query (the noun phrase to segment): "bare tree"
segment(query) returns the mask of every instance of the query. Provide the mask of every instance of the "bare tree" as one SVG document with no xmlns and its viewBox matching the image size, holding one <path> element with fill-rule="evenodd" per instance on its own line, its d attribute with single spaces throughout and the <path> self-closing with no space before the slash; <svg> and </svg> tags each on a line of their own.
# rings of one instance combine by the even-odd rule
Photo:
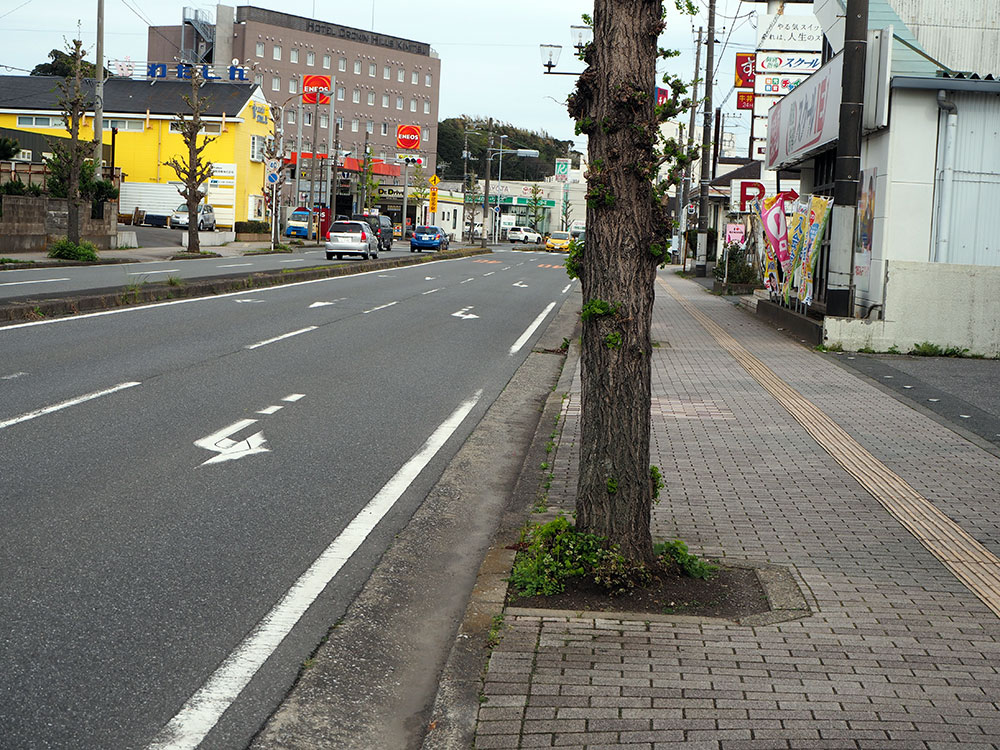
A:
<svg viewBox="0 0 1000 750">
<path fill-rule="evenodd" d="M 412 180 L 409 185 L 409 198 L 413 200 L 416 210 L 415 214 L 418 219 L 417 224 L 423 223 L 419 219 L 421 215 L 421 210 L 425 202 L 427 202 L 430 195 L 430 183 L 423 167 L 418 164 L 414 169 Z"/>
<path fill-rule="evenodd" d="M 67 239 L 77 245 L 80 241 L 80 175 L 86 158 L 92 151 L 92 144 L 80 140 L 80 125 L 91 103 L 84 87 L 84 70 L 82 62 L 84 52 L 81 39 L 74 39 L 68 46 L 69 71 L 67 76 L 58 84 L 59 92 L 58 102 L 61 108 L 64 125 L 70 136 L 68 140 L 60 138 L 51 141 L 55 157 L 49 162 L 58 161 L 65 167 L 68 214 L 67 219 Z"/>
<path fill-rule="evenodd" d="M 674 95 L 668 105 L 655 105 L 652 88 L 658 55 L 673 56 L 658 50 L 657 40 L 664 27 L 665 12 L 659 0 L 595 0 L 593 17 L 584 19 L 593 26 L 593 40 L 580 54 L 588 65 L 568 103 L 569 114 L 576 120 L 578 132 L 588 134 L 590 166 L 587 176 L 587 240 L 584 250 L 573 250 L 566 267 L 582 281 L 583 303 L 581 452 L 576 507 L 576 529 L 606 537 L 630 561 L 650 564 L 654 559 L 650 530 L 651 505 L 658 475 L 650 469 L 651 323 L 656 268 L 667 260 L 669 245 L 666 213 L 661 203 L 667 185 L 653 183 L 661 163 L 688 159 L 675 141 L 662 141 L 658 124 L 690 105 L 676 100 L 686 89 L 677 78 L 665 78 Z M 689 0 L 674 0 L 679 9 L 694 12 Z"/>
<path fill-rule="evenodd" d="M 200 245 L 198 221 L 198 206 L 207 193 L 207 188 L 201 187 L 213 172 L 213 165 L 203 159 L 202 153 L 209 143 L 215 140 L 218 136 L 210 137 L 202 134 L 204 113 L 210 108 L 210 99 L 200 95 L 200 87 L 204 83 L 198 66 L 190 66 L 191 84 L 191 93 L 182 97 L 190 110 L 190 114 L 178 112 L 176 122 L 187 150 L 187 156 L 174 157 L 163 163 L 173 169 L 184 185 L 177 190 L 186 202 L 188 214 L 188 238 L 187 251 L 195 253 L 200 252 Z"/>
</svg>

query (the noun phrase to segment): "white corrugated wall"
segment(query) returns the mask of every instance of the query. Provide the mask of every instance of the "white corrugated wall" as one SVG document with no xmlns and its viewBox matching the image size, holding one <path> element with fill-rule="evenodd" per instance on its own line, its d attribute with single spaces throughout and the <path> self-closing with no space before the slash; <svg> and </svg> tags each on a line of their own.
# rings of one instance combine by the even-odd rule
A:
<svg viewBox="0 0 1000 750">
<path fill-rule="evenodd" d="M 1000 266 L 1000 94 L 980 94 L 961 92 L 949 92 L 948 97 L 958 108 L 950 230 L 948 240 L 948 256 L 938 260 L 947 263 L 987 266 Z M 940 112 L 935 198 L 934 241 L 936 246 L 942 208 L 940 204 L 946 120 L 945 112 Z"/>
<path fill-rule="evenodd" d="M 1000 3 L 995 0 L 889 0 L 893 8 L 929 55 L 955 70 L 973 72 L 984 76 L 991 73 L 1000 76 Z"/>
</svg>

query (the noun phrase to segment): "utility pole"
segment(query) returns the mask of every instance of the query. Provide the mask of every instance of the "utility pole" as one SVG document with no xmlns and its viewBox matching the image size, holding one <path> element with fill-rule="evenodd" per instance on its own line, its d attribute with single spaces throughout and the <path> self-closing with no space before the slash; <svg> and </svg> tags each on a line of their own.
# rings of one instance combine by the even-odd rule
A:
<svg viewBox="0 0 1000 750">
<path fill-rule="evenodd" d="M 463 182 L 462 186 L 463 206 L 463 218 L 467 207 L 465 199 L 468 183 L 468 132 L 467 123 L 464 123 L 464 136 L 463 159 Z M 469 222 L 470 226 L 468 240 L 471 244 L 474 238 L 474 210 L 473 217 Z"/>
<path fill-rule="evenodd" d="M 681 236 L 682 270 L 686 272 L 687 256 L 688 205 L 690 197 L 691 177 L 692 166 L 685 166 L 681 194 Z M 689 114 L 687 149 L 689 153 L 694 143 L 695 122 L 697 109 L 698 91 L 698 82 L 700 74 L 700 58 L 702 42 L 702 28 L 698 29 L 698 40 L 696 46 L 696 57 L 692 96 L 692 104 Z"/>
<path fill-rule="evenodd" d="M 316 91 L 316 96 L 314 104 L 313 121 L 313 134 L 311 148 L 310 183 L 310 229 L 314 228 L 315 234 L 313 238 L 314 240 L 319 238 L 319 221 L 316 208 L 316 197 L 315 193 L 316 179 L 316 170 L 318 139 L 318 104 L 320 97 L 320 93 Z"/>
<path fill-rule="evenodd" d="M 868 0 L 848 0 L 845 22 L 844 62 L 840 110 L 840 123 L 834 171 L 834 203 L 831 221 L 831 239 L 827 283 L 827 315 L 846 317 L 853 314 L 853 275 L 857 204 L 861 162 L 860 158 L 868 20 Z"/>
<path fill-rule="evenodd" d="M 698 239 L 695 272 L 696 277 L 705 277 L 707 273 L 708 239 L 708 214 L 709 206 L 708 195 L 710 168 L 710 147 L 712 124 L 712 106 L 716 0 L 709 0 L 706 64 L 706 93 L 704 114 L 699 212 Z"/>
<path fill-rule="evenodd" d="M 717 167 L 719 158 L 721 121 L 722 115 L 721 108 L 717 107 L 715 111 L 715 127 L 713 147 L 712 180 L 717 177 Z"/>
<path fill-rule="evenodd" d="M 403 174 L 404 180 L 403 191 L 402 214 L 402 240 L 406 242 L 406 227 L 408 203 L 408 171 L 409 161 L 408 157 L 403 159 Z M 417 217 L 418 221 L 414 224 L 419 223 L 419 217 Z"/>
<path fill-rule="evenodd" d="M 104 72 L 103 40 L 104 34 L 104 0 L 98 0 L 98 4 L 95 77 L 94 129 L 94 153 L 95 175 L 99 178 L 103 178 L 102 162 L 103 158 L 103 106 Z"/>
<path fill-rule="evenodd" d="M 335 220 L 337 213 L 337 197 L 339 194 L 339 183 L 338 164 L 340 147 L 339 144 L 339 127 L 335 126 L 335 121 L 331 119 L 330 126 L 334 133 L 334 141 L 332 153 L 331 172 L 331 178 L 332 180 L 330 205 L 331 213 L 331 220 Z"/>
<path fill-rule="evenodd" d="M 296 155 L 296 173 L 295 186 L 294 207 L 298 208 L 301 194 L 301 177 L 303 164 L 302 157 L 302 148 L 303 144 L 302 137 L 302 125 L 304 117 L 303 111 L 304 109 L 301 95 L 297 104 L 297 132 Z"/>
<path fill-rule="evenodd" d="M 483 226 L 481 237 L 481 248 L 485 249 L 487 246 L 487 220 L 489 218 L 489 202 L 490 180 L 490 161 L 493 141 L 492 126 L 492 118 L 489 119 L 488 142 L 485 158 L 485 182 L 483 202 L 484 211 Z M 490 221 L 490 232 L 492 229 L 492 221 Z"/>
<path fill-rule="evenodd" d="M 369 173 L 368 173 L 370 161 L 369 146 L 369 135 L 366 130 L 364 145 L 364 155 L 362 164 L 361 187 L 361 199 L 360 213 L 366 213 L 368 201 Z"/>
</svg>

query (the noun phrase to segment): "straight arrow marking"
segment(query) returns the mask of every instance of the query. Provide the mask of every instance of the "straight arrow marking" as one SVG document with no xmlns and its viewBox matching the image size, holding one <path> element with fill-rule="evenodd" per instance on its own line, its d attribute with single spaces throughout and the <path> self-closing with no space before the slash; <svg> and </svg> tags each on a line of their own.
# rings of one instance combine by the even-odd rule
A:
<svg viewBox="0 0 1000 750">
<path fill-rule="evenodd" d="M 269 448 L 263 447 L 266 441 L 262 432 L 258 432 L 242 441 L 231 440 L 230 436 L 257 422 L 255 419 L 243 419 L 193 443 L 196 446 L 219 454 L 205 461 L 201 465 L 216 463 L 237 459 L 258 453 L 269 452 Z"/>
</svg>

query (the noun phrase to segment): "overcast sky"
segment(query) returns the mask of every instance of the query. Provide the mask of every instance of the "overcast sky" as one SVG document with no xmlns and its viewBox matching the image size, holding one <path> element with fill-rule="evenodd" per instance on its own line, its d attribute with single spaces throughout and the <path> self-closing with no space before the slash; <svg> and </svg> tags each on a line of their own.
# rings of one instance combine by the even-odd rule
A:
<svg viewBox="0 0 1000 750">
<path fill-rule="evenodd" d="M 581 24 L 581 15 L 592 10 L 592 0 L 509 0 L 490 4 L 464 0 L 335 0 L 253 0 L 257 6 L 429 43 L 440 56 L 442 68 L 440 118 L 464 115 L 492 117 L 524 129 L 547 132 L 550 136 L 584 142 L 575 135 L 564 102 L 576 81 L 574 76 L 543 75 L 539 44 L 564 45 L 557 70 L 574 71 L 583 69 L 572 53 L 570 25 Z M 0 31 L 4 41 L 0 55 L 0 73 L 19 74 L 46 60 L 50 49 L 61 48 L 76 35 L 76 19 L 80 21 L 88 59 L 94 60 L 97 0 L 0 0 Z M 105 0 L 105 54 L 108 59 L 146 60 L 147 25 L 178 25 L 185 5 L 214 12 L 215 6 L 177 0 Z M 766 5 L 738 0 L 718 1 L 716 104 L 725 99 L 733 85 L 734 52 L 751 50 L 756 40 L 752 10 Z M 659 44 L 680 50 L 681 56 L 659 66 L 661 72 L 668 67 L 689 80 L 693 74 L 695 45 L 693 29 L 707 24 L 703 1 L 696 0 L 701 17 L 680 17 L 669 0 L 667 29 Z M 746 142 L 750 118 L 744 113 L 741 122 L 733 124 L 738 138 Z M 735 95 L 729 97 L 723 111 L 735 113 Z"/>
</svg>

